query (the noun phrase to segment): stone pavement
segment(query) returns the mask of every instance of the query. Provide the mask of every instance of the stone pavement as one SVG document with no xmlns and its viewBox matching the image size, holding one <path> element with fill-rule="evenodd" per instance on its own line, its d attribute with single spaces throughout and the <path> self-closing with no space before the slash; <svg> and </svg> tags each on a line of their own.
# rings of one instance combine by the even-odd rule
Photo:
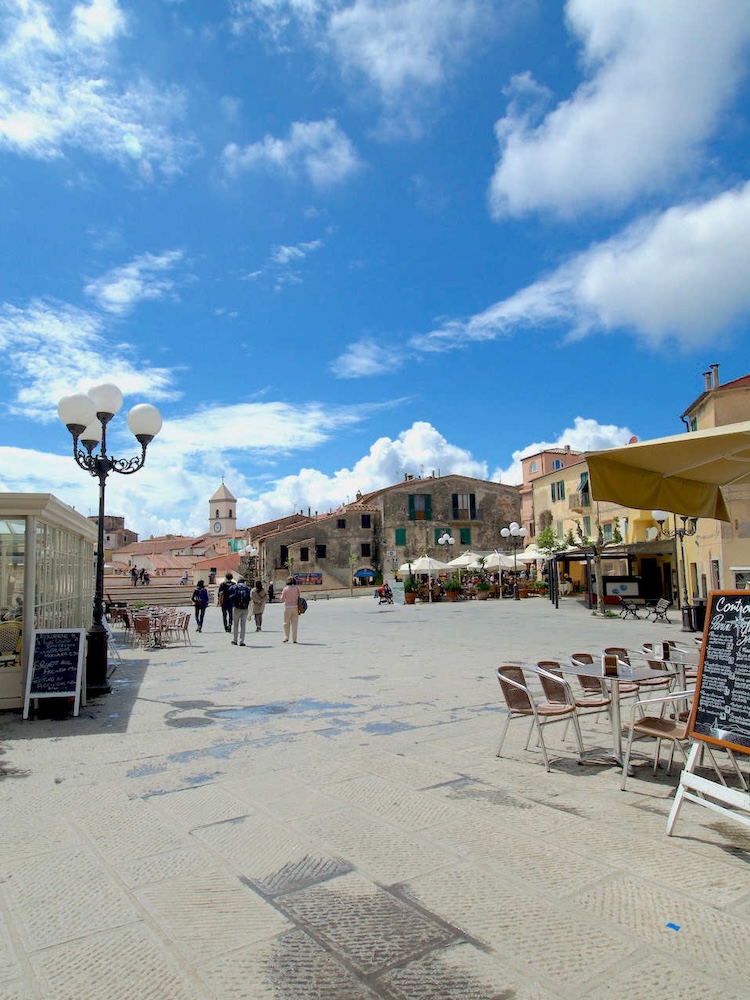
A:
<svg viewBox="0 0 750 1000">
<path fill-rule="evenodd" d="M 315 602 L 300 623 L 300 643 L 281 644 L 281 607 L 267 608 L 263 633 L 249 632 L 247 648 L 231 646 L 214 607 L 192 646 L 150 651 L 123 649 L 112 695 L 83 708 L 79 719 L 22 721 L 19 713 L 0 713 L 0 1000 L 240 1000 L 719 1000 L 746 1000 L 750 993 L 750 834 L 705 809 L 686 803 L 672 839 L 664 831 L 675 779 L 640 768 L 621 793 L 619 769 L 591 764 L 579 767 L 559 725 L 548 730 L 555 763 L 547 775 L 538 750 L 523 751 L 526 725 L 512 722 L 502 759 L 495 756 L 500 719 L 493 667 L 679 635 L 679 626 L 595 618 L 573 598 L 556 610 L 544 599 L 387 607 L 362 598 Z M 587 745 L 607 746 L 607 727 L 588 718 L 583 729 Z"/>
</svg>

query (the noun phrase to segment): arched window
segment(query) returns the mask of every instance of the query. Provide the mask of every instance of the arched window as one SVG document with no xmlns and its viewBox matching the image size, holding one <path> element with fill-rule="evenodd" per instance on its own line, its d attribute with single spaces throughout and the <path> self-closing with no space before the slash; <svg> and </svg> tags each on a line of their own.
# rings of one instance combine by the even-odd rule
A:
<svg viewBox="0 0 750 1000">
<path fill-rule="evenodd" d="M 218 518 L 220 517 L 220 513 L 218 508 L 217 508 L 215 513 L 215 517 Z"/>
<path fill-rule="evenodd" d="M 232 511 L 233 510 L 229 509 L 228 517 L 231 518 L 232 518 Z"/>
<path fill-rule="evenodd" d="M 553 462 L 553 470 L 558 470 L 562 468 L 563 468 L 563 464 L 562 460 L 558 459 L 554 459 Z"/>
<path fill-rule="evenodd" d="M 530 465 L 530 471 L 531 473 L 535 473 L 539 471 L 539 466 L 537 461 L 535 459 Z"/>
</svg>

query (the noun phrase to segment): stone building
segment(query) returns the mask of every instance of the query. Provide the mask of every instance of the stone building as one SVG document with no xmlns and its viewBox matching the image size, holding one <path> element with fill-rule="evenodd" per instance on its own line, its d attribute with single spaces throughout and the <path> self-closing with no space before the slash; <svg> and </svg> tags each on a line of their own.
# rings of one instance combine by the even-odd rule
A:
<svg viewBox="0 0 750 1000">
<path fill-rule="evenodd" d="M 520 517 L 520 501 L 517 487 L 455 475 L 421 477 L 408 476 L 400 483 L 362 495 L 332 513 L 311 516 L 302 523 L 271 531 L 253 538 L 258 551 L 258 569 L 264 579 L 278 582 L 293 571 L 303 585 L 327 589 L 348 588 L 353 581 L 369 582 L 377 574 L 393 571 L 397 566 L 426 552 L 437 558 L 450 559 L 466 549 L 485 551 L 506 547 L 500 529 Z M 448 552 L 437 543 L 446 532 L 456 540 Z"/>
</svg>

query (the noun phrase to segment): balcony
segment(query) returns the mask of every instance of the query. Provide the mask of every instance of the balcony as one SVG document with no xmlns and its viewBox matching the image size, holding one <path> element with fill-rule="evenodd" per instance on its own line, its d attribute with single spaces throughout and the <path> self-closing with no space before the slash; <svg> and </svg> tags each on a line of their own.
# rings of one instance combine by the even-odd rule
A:
<svg viewBox="0 0 750 1000">
<path fill-rule="evenodd" d="M 569 495 L 568 504 L 570 510 L 581 512 L 591 507 L 591 495 L 589 491 L 584 491 L 582 492 L 575 492 Z"/>
</svg>

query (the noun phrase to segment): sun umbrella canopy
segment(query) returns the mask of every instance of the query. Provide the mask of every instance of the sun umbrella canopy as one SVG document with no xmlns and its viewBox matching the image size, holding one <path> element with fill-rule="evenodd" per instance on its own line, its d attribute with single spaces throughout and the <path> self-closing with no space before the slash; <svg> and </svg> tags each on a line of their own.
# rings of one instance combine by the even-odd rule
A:
<svg viewBox="0 0 750 1000">
<path fill-rule="evenodd" d="M 484 557 L 483 564 L 483 568 L 489 570 L 513 570 L 515 565 L 513 556 L 502 553 L 496 551 Z"/>
<path fill-rule="evenodd" d="M 360 568 L 353 574 L 355 578 L 373 578 L 377 575 L 374 570 L 370 568 Z"/>
<path fill-rule="evenodd" d="M 729 517 L 721 488 L 750 477 L 750 421 L 629 445 L 611 450 L 586 453 L 593 499 L 609 500 L 631 507 L 643 509 L 660 509 L 694 517 L 710 517 L 727 521 Z"/>
<path fill-rule="evenodd" d="M 458 568 L 467 568 L 480 559 L 479 553 L 468 551 L 463 553 L 447 563 L 447 567 Z"/>
<path fill-rule="evenodd" d="M 410 572 L 420 574 L 438 572 L 449 568 L 446 563 L 437 560 L 425 555 L 418 558 L 409 563 L 405 563 L 399 567 L 399 573 L 401 574 Z"/>
<path fill-rule="evenodd" d="M 545 560 L 549 557 L 537 549 L 535 545 L 529 545 L 524 551 L 517 554 L 517 559 L 525 563 Z"/>
</svg>

